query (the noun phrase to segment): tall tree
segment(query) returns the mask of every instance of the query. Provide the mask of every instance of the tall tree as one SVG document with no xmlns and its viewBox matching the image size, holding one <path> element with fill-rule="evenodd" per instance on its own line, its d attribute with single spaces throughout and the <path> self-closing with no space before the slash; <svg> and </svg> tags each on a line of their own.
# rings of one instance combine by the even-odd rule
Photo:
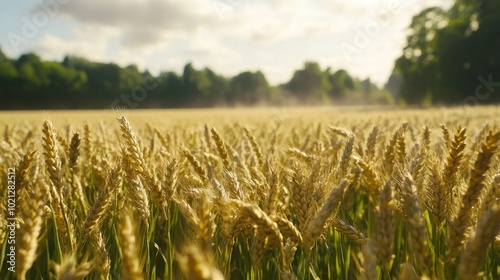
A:
<svg viewBox="0 0 500 280">
<path fill-rule="evenodd" d="M 402 76 L 398 73 L 392 73 L 389 78 L 387 82 L 384 86 L 384 89 L 388 91 L 396 102 L 399 100 L 399 91 L 401 86 L 402 80 Z"/>
<path fill-rule="evenodd" d="M 327 69 L 329 83 L 330 83 L 331 87 L 329 92 L 329 96 L 333 98 L 339 98 L 341 99 L 347 97 L 348 94 L 356 89 L 357 85 L 355 79 L 349 75 L 347 71 L 343 69 L 338 70 L 334 73 L 330 75 L 330 69 Z"/>
<path fill-rule="evenodd" d="M 193 67 L 192 63 L 187 63 L 184 68 L 182 77 L 183 83 L 183 94 L 182 98 L 185 106 L 199 106 L 203 103 L 203 99 L 208 95 L 208 91 L 210 87 L 210 80 L 207 76 L 206 72 L 197 70 Z"/>
<path fill-rule="evenodd" d="M 3 52 L 0 48 L 0 79 L 12 79 L 16 77 L 17 75 L 17 71 L 12 62 Z"/>
<path fill-rule="evenodd" d="M 324 103 L 328 101 L 328 92 L 330 89 L 330 84 L 327 73 L 321 70 L 319 64 L 315 62 L 307 61 L 304 65 L 303 69 L 297 70 L 294 73 L 292 78 L 287 85 L 287 88 L 297 97 L 304 102 L 311 102 L 315 103 L 320 102 Z"/>
<path fill-rule="evenodd" d="M 471 101 L 476 104 L 485 103 L 491 103 L 500 101 L 499 95 L 493 93 L 500 90 L 496 81 L 500 81 L 500 32 L 500 5 L 498 1 L 471 1 L 457 0 L 449 12 L 449 21 L 447 26 L 441 30 L 437 37 L 438 54 L 440 58 L 439 65 L 440 76 L 435 91 L 439 92 L 434 101 L 446 103 L 455 102 L 461 103 Z"/>
<path fill-rule="evenodd" d="M 234 77 L 230 81 L 230 88 L 228 94 L 228 102 L 231 104 L 239 104 L 254 105 L 260 102 L 269 100 L 270 89 L 267 80 L 261 71 L 253 72 L 246 71 L 241 73 Z"/>
<path fill-rule="evenodd" d="M 436 47 L 434 39 L 438 30 L 446 25 L 446 13 L 440 8 L 436 7 L 432 7 L 424 10 L 415 16 L 413 18 L 409 28 L 410 35 L 407 38 L 407 44 L 403 50 L 403 55 L 396 60 L 395 67 L 395 72 L 401 74 L 403 81 L 400 91 L 402 97 L 409 103 L 421 103 L 427 97 L 432 96 L 432 89 L 435 84 L 438 73 L 436 69 L 437 65 Z"/>
<path fill-rule="evenodd" d="M 397 59 L 393 73 L 401 75 L 402 81 L 400 92 L 402 97 L 409 103 L 421 103 L 426 100 L 436 103 L 464 103 L 481 104 L 492 103 L 500 101 L 500 46 L 500 2 L 496 0 L 456 0 L 454 4 L 449 11 L 445 12 L 438 8 L 427 8 L 413 18 L 406 46 L 401 57 Z"/>
<path fill-rule="evenodd" d="M 224 77 L 217 74 L 209 68 L 205 68 L 204 71 L 206 76 L 209 81 L 210 85 L 208 89 L 207 95 L 205 97 L 204 106 L 211 106 L 220 104 L 225 103 L 225 98 L 228 92 L 229 88 L 229 84 L 228 80 Z"/>
</svg>

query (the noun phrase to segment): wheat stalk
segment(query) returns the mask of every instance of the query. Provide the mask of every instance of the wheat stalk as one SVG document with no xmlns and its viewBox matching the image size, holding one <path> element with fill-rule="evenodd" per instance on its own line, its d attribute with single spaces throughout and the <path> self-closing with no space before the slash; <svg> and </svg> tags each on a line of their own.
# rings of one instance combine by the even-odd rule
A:
<svg viewBox="0 0 500 280">
<path fill-rule="evenodd" d="M 359 279 L 363 280 L 367 280 L 378 279 L 377 266 L 377 258 L 376 258 L 374 250 L 373 245 L 369 244 L 364 246 L 363 246 L 362 250 L 363 256 L 363 270 L 361 274 Z"/>
<path fill-rule="evenodd" d="M 326 223 L 329 216 L 335 213 L 339 207 L 343 197 L 344 193 L 349 185 L 351 181 L 350 179 L 345 179 L 340 182 L 338 186 L 333 188 L 328 197 L 325 201 L 320 209 L 316 214 L 313 219 L 309 220 L 306 224 L 302 232 L 304 240 L 303 245 L 305 249 L 310 250 L 322 231 Z"/>
<path fill-rule="evenodd" d="M 186 277 L 186 279 L 201 280 L 223 280 L 224 278 L 221 272 L 210 263 L 204 256 L 205 256 L 197 247 L 193 246 L 186 246 L 181 252 L 176 254 L 176 259 L 182 271 Z"/>
<path fill-rule="evenodd" d="M 468 241 L 459 263 L 458 270 L 461 279 L 480 279 L 480 275 L 478 273 L 483 264 L 488 246 L 494 241 L 495 237 L 500 231 L 500 206 L 497 204 L 486 212 L 480 220 L 476 228 L 475 232 Z"/>
<path fill-rule="evenodd" d="M 409 228 L 409 232 L 412 249 L 414 250 L 415 257 L 420 268 L 425 276 L 431 276 L 431 255 L 428 243 L 428 235 L 423 216 L 423 214 L 411 175 L 407 174 L 404 177 L 403 187 L 400 189 L 405 220 Z"/>
<path fill-rule="evenodd" d="M 77 264 L 75 255 L 68 255 L 70 256 L 65 256 L 62 260 L 60 264 L 53 264 L 54 270 L 56 277 L 56 279 L 61 280 L 79 280 L 83 279 L 91 272 L 92 268 L 92 264 L 88 262 Z"/>
<path fill-rule="evenodd" d="M 135 229 L 131 218 L 129 214 L 125 214 L 121 221 L 119 229 L 119 236 L 121 252 L 122 253 L 121 260 L 121 278 L 129 280 L 144 279 L 140 263 L 138 252 L 138 244 Z"/>
<path fill-rule="evenodd" d="M 451 260 L 459 254 L 462 249 L 467 228 L 470 226 L 472 215 L 472 208 L 475 207 L 478 202 L 481 192 L 485 186 L 485 179 L 486 173 L 490 167 L 491 160 L 498 147 L 498 142 L 500 139 L 500 131 L 494 134 L 490 131 L 478 155 L 471 172 L 469 183 L 466 193 L 463 195 L 460 209 L 450 226 L 449 236 L 447 242 L 449 248 L 448 255 L 449 260 Z"/>
<path fill-rule="evenodd" d="M 23 204 L 20 208 L 20 217 L 24 223 L 20 224 L 18 232 L 22 234 L 17 239 L 17 279 L 26 279 L 26 273 L 32 266 L 36 259 L 36 253 L 38 246 L 38 241 L 37 239 L 42 230 L 44 207 L 48 192 L 45 183 L 42 179 L 38 179 L 31 190 L 26 194 L 30 196 L 30 199 L 21 200 Z"/>
<path fill-rule="evenodd" d="M 386 269 L 389 267 L 389 263 L 394 256 L 393 254 L 392 247 L 394 236 L 394 216 L 393 214 L 395 209 L 393 196 L 392 195 L 392 188 L 389 180 L 382 190 L 379 201 L 379 205 L 376 209 L 376 228 L 375 237 L 376 251 L 383 265 Z"/>
</svg>

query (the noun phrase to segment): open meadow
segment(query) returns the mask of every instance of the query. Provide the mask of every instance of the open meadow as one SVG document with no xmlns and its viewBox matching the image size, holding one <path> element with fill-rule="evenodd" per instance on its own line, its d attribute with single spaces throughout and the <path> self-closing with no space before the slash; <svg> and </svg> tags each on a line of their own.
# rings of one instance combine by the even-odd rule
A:
<svg viewBox="0 0 500 280">
<path fill-rule="evenodd" d="M 500 279 L 500 106 L 418 109 L 374 108 L 369 110 L 361 107 L 339 108 L 326 107 L 281 109 L 274 108 L 236 109 L 109 111 L 0 111 L 0 254 L 0 279 L 367 279 Z"/>
</svg>

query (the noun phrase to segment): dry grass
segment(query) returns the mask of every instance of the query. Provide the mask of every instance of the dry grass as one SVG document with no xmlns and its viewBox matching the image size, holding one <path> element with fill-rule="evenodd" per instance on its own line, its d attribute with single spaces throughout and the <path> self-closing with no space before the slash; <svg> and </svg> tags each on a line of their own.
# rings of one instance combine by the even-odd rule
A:
<svg viewBox="0 0 500 280">
<path fill-rule="evenodd" d="M 0 112 L 0 127 L 4 128 L 0 141 L 0 184 L 8 185 L 7 168 L 15 167 L 18 228 L 16 232 L 16 273 L 8 272 L 6 260 L 7 237 L 6 216 L 7 189 L 1 192 L 0 218 L 2 247 L 0 279 L 388 279 L 500 279 L 499 203 L 500 195 L 500 107 L 485 108 L 373 111 L 334 111 L 328 108 L 282 110 L 271 109 L 233 110 L 190 110 L 127 112 L 124 117 L 108 112 L 56 112 L 48 113 L 22 112 Z"/>
</svg>

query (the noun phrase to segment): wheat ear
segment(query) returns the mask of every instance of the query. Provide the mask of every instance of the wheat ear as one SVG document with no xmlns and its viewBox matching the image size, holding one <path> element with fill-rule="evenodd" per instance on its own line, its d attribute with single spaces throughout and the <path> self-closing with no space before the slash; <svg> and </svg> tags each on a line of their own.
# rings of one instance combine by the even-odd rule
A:
<svg viewBox="0 0 500 280">
<path fill-rule="evenodd" d="M 392 188 L 389 180 L 382 190 L 379 201 L 379 204 L 376 209 L 376 227 L 375 238 L 376 250 L 380 258 L 381 262 L 386 269 L 389 267 L 390 262 L 394 256 L 393 255 L 392 247 L 394 236 L 394 209 L 395 211 L 394 200 L 392 194 Z"/>
<path fill-rule="evenodd" d="M 472 208 L 476 206 L 479 200 L 480 195 L 485 186 L 485 182 L 486 174 L 489 169 L 492 158 L 498 147 L 498 142 L 500 139 L 500 132 L 493 134 L 491 131 L 486 138 L 478 155 L 471 172 L 468 189 L 462 198 L 461 206 L 458 213 L 449 228 L 449 236 L 447 240 L 447 244 L 449 249 L 448 254 L 449 261 L 451 260 L 459 254 L 462 249 L 466 231 L 470 225 L 472 217 Z"/>
<path fill-rule="evenodd" d="M 38 179 L 31 190 L 28 193 L 30 197 L 29 199 L 22 200 L 23 205 L 20 208 L 20 217 L 24 222 L 21 224 L 19 229 L 20 237 L 17 242 L 17 275 L 18 279 L 25 279 L 26 272 L 31 268 L 36 258 L 36 253 L 38 245 L 38 241 L 37 239 L 40 234 L 42 228 L 44 208 L 48 193 L 45 183 L 42 179 Z"/>
<path fill-rule="evenodd" d="M 36 162 L 36 150 L 31 150 L 25 154 L 19 163 L 16 169 L 16 175 L 15 179 L 16 185 L 16 194 L 18 197 L 17 199 L 20 201 L 24 200 L 25 194 L 28 190 L 30 182 L 30 175 Z"/>
<path fill-rule="evenodd" d="M 121 250 L 122 254 L 121 259 L 121 275 L 122 279 L 133 280 L 140 279 L 144 279 L 142 273 L 140 266 L 140 261 L 138 255 L 138 244 L 135 229 L 132 222 L 130 215 L 126 214 L 122 219 L 119 229 L 119 237 Z"/>
<path fill-rule="evenodd" d="M 363 180 L 364 186 L 366 186 L 370 193 L 370 194 L 374 200 L 374 201 L 378 201 L 382 187 L 382 185 L 376 171 L 368 164 L 360 158 L 358 157 L 354 157 L 358 166 L 362 171 L 361 176 Z"/>
<path fill-rule="evenodd" d="M 72 171 L 75 170 L 77 163 L 78 158 L 80 154 L 80 149 L 79 151 L 81 141 L 78 133 L 76 133 L 72 136 L 69 148 L 69 161 L 68 166 Z"/>
<path fill-rule="evenodd" d="M 222 160 L 224 167 L 228 170 L 232 170 L 226 146 L 227 145 L 222 138 L 215 128 L 211 128 L 212 138 L 213 138 L 216 145 L 217 150 Z"/>
<path fill-rule="evenodd" d="M 431 276 L 431 256 L 428 241 L 428 235 L 423 214 L 416 191 L 411 175 L 408 174 L 404 176 L 403 186 L 401 189 L 401 196 L 405 220 L 409 228 L 409 232 L 411 245 L 414 251 L 417 262 L 422 272 L 426 276 Z"/>
<path fill-rule="evenodd" d="M 336 217 L 331 221 L 331 225 L 339 232 L 355 243 L 356 245 L 361 246 L 366 245 L 368 241 L 367 237 L 360 231 L 353 226 L 349 224 L 345 221 Z"/>
<path fill-rule="evenodd" d="M 245 128 L 244 127 L 244 131 L 246 136 L 250 142 L 252 149 L 256 156 L 260 166 L 262 168 L 264 164 L 264 160 L 261 151 L 260 146 L 258 145 L 256 140 L 252 133 L 251 133 L 249 129 Z"/>
<path fill-rule="evenodd" d="M 376 146 L 378 138 L 379 131 L 377 126 L 374 126 L 369 135 L 368 136 L 366 144 L 365 155 L 367 161 L 370 161 L 374 159 L 376 150 Z"/>
<path fill-rule="evenodd" d="M 78 265 L 76 261 L 76 257 L 74 255 L 70 255 L 64 257 L 61 262 L 61 264 L 53 264 L 54 269 L 56 277 L 56 279 L 65 280 L 82 280 L 90 273 L 92 269 L 92 265 L 89 261 Z"/>
<path fill-rule="evenodd" d="M 215 267 L 211 263 L 200 250 L 200 249 L 195 246 L 191 245 L 192 246 L 187 246 L 179 253 L 175 255 L 176 260 L 181 270 L 187 279 L 200 280 L 224 280 L 223 274 Z"/>
<path fill-rule="evenodd" d="M 98 195 L 96 200 L 89 211 L 83 223 L 81 236 L 83 240 L 90 236 L 94 231 L 99 229 L 99 225 L 101 224 L 104 219 L 106 213 L 111 205 L 113 195 L 119 184 L 119 177 L 118 170 L 114 168 L 109 176 L 105 186 L 101 190 Z"/>
<path fill-rule="evenodd" d="M 316 214 L 315 217 L 307 222 L 302 232 L 304 240 L 303 247 L 304 245 L 304 249 L 309 250 L 313 247 L 314 243 L 319 236 L 323 229 L 328 219 L 332 214 L 336 212 L 339 207 L 347 187 L 348 187 L 351 182 L 351 179 L 343 179 L 337 187 L 334 187 L 320 209 Z"/>
<path fill-rule="evenodd" d="M 484 261 L 489 244 L 495 240 L 495 236 L 500 232 L 500 209 L 499 205 L 495 205 L 490 209 L 488 210 L 480 220 L 474 233 L 467 243 L 459 263 L 458 270 L 461 279 L 479 279 L 479 275 L 478 273 L 482 266 Z"/>
<path fill-rule="evenodd" d="M 61 163 L 56 143 L 56 136 L 53 125 L 50 121 L 46 120 L 43 125 L 42 131 L 43 135 L 42 139 L 47 173 L 49 174 L 49 178 L 52 183 L 51 193 L 51 197 L 55 199 L 54 203 L 51 203 L 54 209 L 54 213 L 58 231 L 65 237 L 62 242 L 62 246 L 64 250 L 73 248 L 75 243 L 73 224 L 69 220 L 67 216 L 66 206 L 63 200 L 63 194 L 66 187 L 63 182 Z"/>
</svg>

